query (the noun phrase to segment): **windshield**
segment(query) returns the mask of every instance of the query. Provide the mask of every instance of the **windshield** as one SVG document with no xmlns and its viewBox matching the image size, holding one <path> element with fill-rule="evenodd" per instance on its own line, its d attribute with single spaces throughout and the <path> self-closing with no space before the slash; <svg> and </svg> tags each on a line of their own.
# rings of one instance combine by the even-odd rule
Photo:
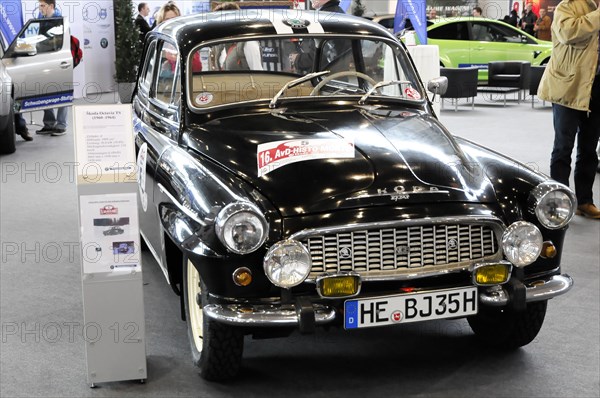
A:
<svg viewBox="0 0 600 398">
<path fill-rule="evenodd" d="M 291 97 L 332 96 L 346 97 L 356 95 L 357 100 L 381 81 L 397 81 L 398 83 L 379 88 L 368 97 L 371 99 L 384 97 L 420 102 L 425 96 L 409 61 L 398 46 L 382 40 L 341 37 L 305 37 L 277 37 L 254 40 L 222 42 L 199 48 L 188 56 L 189 102 L 192 108 L 201 110 L 218 106 L 257 100 L 271 99 L 278 94 L 281 101 Z M 288 83 L 313 72 L 325 72 L 299 84 L 293 84 L 278 93 Z"/>
</svg>

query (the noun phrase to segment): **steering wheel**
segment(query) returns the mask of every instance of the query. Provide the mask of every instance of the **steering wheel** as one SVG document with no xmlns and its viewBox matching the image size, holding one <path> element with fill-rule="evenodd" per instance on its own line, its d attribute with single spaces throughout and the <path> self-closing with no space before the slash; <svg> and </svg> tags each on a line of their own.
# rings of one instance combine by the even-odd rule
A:
<svg viewBox="0 0 600 398">
<path fill-rule="evenodd" d="M 329 82 L 334 79 L 341 77 L 348 76 L 352 76 L 363 79 L 369 82 L 373 86 L 377 84 L 375 80 L 369 76 L 363 73 L 355 71 L 341 71 L 328 76 L 324 77 L 322 81 L 316 85 L 310 94 L 310 96 L 316 96 L 320 95 L 320 90 Z"/>
</svg>

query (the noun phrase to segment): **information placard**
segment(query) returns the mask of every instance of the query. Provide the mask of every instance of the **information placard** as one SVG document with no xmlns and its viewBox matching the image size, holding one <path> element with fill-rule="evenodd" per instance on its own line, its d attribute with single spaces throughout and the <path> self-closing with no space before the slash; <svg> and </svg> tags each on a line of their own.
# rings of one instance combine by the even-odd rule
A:
<svg viewBox="0 0 600 398">
<path fill-rule="evenodd" d="M 76 148 L 76 154 L 78 161 L 78 184 L 136 182 L 136 175 L 135 152 L 134 148 L 131 105 L 123 104 L 121 105 L 99 105 L 74 107 L 74 119 L 77 133 Z"/>
</svg>

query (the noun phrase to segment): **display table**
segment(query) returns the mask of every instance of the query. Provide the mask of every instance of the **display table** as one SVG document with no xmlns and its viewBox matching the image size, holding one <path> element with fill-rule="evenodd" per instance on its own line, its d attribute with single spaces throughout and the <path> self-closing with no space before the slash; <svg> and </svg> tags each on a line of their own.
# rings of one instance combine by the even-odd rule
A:
<svg viewBox="0 0 600 398">
<path fill-rule="evenodd" d="M 437 45 L 416 45 L 412 46 L 406 46 L 411 56 L 426 90 L 427 86 L 427 82 L 432 79 L 440 76 L 440 72 L 439 49 Z M 437 95 L 433 104 L 436 114 L 439 115 L 441 99 Z M 428 93 L 429 97 L 432 98 L 433 94 Z"/>
</svg>

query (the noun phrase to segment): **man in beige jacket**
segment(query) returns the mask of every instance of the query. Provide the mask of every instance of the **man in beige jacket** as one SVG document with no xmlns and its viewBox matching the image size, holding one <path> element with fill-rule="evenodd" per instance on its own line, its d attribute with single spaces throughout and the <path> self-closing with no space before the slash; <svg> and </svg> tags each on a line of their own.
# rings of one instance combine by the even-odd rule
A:
<svg viewBox="0 0 600 398">
<path fill-rule="evenodd" d="M 555 10 L 552 31 L 553 53 L 541 81 L 538 92 L 539 98 L 553 103 L 553 118 L 555 133 L 554 145 L 551 157 L 550 172 L 552 178 L 568 186 L 571 169 L 571 157 L 576 136 L 578 140 L 574 177 L 576 197 L 578 202 L 577 214 L 600 220 L 600 210 L 594 205 L 592 191 L 598 160 L 595 149 L 600 135 L 600 51 L 599 43 L 600 25 L 600 10 L 595 0 L 562 0 Z"/>
</svg>

